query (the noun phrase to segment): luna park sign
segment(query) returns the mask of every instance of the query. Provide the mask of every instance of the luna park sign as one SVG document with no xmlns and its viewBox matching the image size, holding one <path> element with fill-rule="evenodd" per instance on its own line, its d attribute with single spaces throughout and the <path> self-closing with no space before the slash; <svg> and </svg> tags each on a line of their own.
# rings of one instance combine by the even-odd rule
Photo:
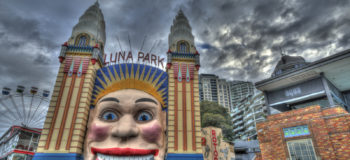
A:
<svg viewBox="0 0 350 160">
<path fill-rule="evenodd" d="M 109 56 L 106 54 L 104 56 L 104 63 L 107 65 L 118 64 L 116 63 L 134 62 L 134 57 L 132 52 L 130 51 L 128 52 L 124 51 L 120 51 L 115 53 L 110 53 Z M 164 68 L 164 63 L 163 65 L 164 58 L 161 58 L 161 57 L 154 54 L 148 53 L 144 53 L 140 51 L 137 54 L 137 63 L 141 63 L 153 65 L 159 67 Z"/>
</svg>

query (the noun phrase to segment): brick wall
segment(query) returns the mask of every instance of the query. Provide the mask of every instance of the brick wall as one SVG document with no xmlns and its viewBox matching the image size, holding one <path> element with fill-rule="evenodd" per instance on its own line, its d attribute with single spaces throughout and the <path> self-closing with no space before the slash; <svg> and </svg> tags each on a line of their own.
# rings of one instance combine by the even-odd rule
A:
<svg viewBox="0 0 350 160">
<path fill-rule="evenodd" d="M 260 152 L 256 153 L 255 154 L 255 159 L 253 160 L 263 160 L 262 157 L 262 156 Z"/>
<path fill-rule="evenodd" d="M 313 145 L 317 156 L 322 159 L 333 160 L 350 160 L 350 114 L 340 107 L 335 107 L 322 110 L 320 106 L 311 106 L 309 107 L 290 111 L 268 116 L 266 121 L 264 122 L 257 123 L 258 138 L 260 145 L 262 159 L 269 160 L 288 159 L 289 155 L 286 141 L 309 138 L 312 139 Z M 283 128 L 293 127 L 307 124 L 310 131 L 310 135 L 301 136 L 289 138 L 284 138 Z"/>
</svg>

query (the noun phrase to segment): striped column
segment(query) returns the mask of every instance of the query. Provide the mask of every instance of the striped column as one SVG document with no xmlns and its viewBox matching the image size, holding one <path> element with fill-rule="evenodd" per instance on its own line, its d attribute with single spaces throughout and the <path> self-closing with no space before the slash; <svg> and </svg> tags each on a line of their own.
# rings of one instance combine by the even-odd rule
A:
<svg viewBox="0 0 350 160">
<path fill-rule="evenodd" d="M 82 159 L 83 147 L 85 133 L 88 117 L 92 89 L 95 78 L 96 70 L 101 67 L 97 64 L 93 65 L 90 61 L 90 57 L 67 57 L 64 63 L 62 63 L 60 67 L 51 101 L 38 147 L 37 152 L 34 157 L 35 160 L 48 159 Z"/>
</svg>

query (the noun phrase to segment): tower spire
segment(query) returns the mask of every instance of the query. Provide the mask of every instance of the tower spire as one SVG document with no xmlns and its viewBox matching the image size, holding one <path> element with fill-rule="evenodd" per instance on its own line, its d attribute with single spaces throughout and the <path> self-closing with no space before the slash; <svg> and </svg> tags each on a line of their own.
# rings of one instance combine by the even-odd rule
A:
<svg viewBox="0 0 350 160">
<path fill-rule="evenodd" d="M 198 96 L 199 92 L 198 81 L 198 74 L 200 66 L 200 56 L 195 47 L 194 41 L 194 37 L 192 34 L 192 30 L 187 18 L 181 9 L 180 9 L 174 19 L 170 30 L 169 39 L 169 49 L 167 53 L 167 68 L 169 88 L 169 95 L 173 95 L 173 98 L 168 105 L 169 110 L 171 110 L 173 114 L 168 118 L 173 120 L 168 122 L 171 129 L 168 130 L 169 134 L 174 136 L 168 138 L 168 149 L 168 159 L 178 159 L 179 155 L 185 159 L 189 158 L 198 157 L 198 159 L 203 159 L 200 138 L 201 133 L 200 126 L 200 106 Z"/>
<path fill-rule="evenodd" d="M 99 42 L 100 43 L 104 46 L 106 40 L 105 25 L 104 17 L 102 12 L 99 6 L 99 2 L 100 1 L 96 0 L 96 2 L 87 9 L 84 13 L 79 19 L 79 21 L 74 27 L 72 33 L 73 42 L 69 43 L 72 44 L 79 36 L 79 35 L 84 33 L 89 35 L 91 40 L 89 41 L 90 43 L 91 41 L 90 46 L 95 46 L 95 43 Z"/>
<path fill-rule="evenodd" d="M 47 114 L 45 124 L 43 131 L 48 136 L 41 136 L 38 148 L 33 160 L 60 159 L 64 160 L 69 159 L 73 160 L 83 159 L 83 151 L 82 147 L 85 138 L 79 135 L 85 135 L 85 131 L 89 109 L 90 100 L 81 95 L 92 95 L 92 88 L 90 84 L 94 82 L 96 71 L 103 66 L 103 47 L 105 43 L 105 24 L 102 12 L 99 7 L 98 0 L 92 5 L 91 5 L 79 19 L 79 21 L 74 27 L 71 36 L 68 41 L 62 45 L 62 49 L 60 55 L 60 65 L 54 91 L 57 95 L 52 97 L 49 107 L 51 114 Z M 95 45 L 100 43 L 100 47 Z"/>
<path fill-rule="evenodd" d="M 171 26 L 170 33 L 168 38 L 169 48 L 171 52 L 186 53 L 190 53 L 195 54 L 196 50 L 194 46 L 194 37 L 192 33 L 192 29 L 189 23 L 187 18 L 183 12 L 180 8 L 176 16 L 173 21 L 173 25 Z"/>
</svg>

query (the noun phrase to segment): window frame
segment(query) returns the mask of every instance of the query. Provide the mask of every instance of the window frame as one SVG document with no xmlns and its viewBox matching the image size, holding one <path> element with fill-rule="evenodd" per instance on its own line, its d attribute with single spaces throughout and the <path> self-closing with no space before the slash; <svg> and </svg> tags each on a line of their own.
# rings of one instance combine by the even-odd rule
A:
<svg viewBox="0 0 350 160">
<path fill-rule="evenodd" d="M 84 33 L 83 34 L 79 34 L 76 39 L 75 45 L 79 47 L 85 47 L 89 46 L 90 38 L 90 36 L 88 34 Z M 84 37 L 85 37 L 85 44 L 83 45 L 79 44 L 81 43 L 81 38 Z"/>
<path fill-rule="evenodd" d="M 314 160 L 318 160 L 317 154 L 312 140 L 311 138 L 303 138 L 305 139 L 300 139 L 290 140 L 286 141 L 286 145 L 288 152 L 288 157 L 290 160 L 294 160 L 293 159 L 291 152 L 291 148 L 293 147 L 295 148 L 293 143 L 293 146 L 288 145 L 294 142 L 295 143 L 296 143 L 300 142 L 309 143 L 310 141 L 312 150 L 307 150 L 309 155 L 314 156 L 312 157 L 316 159 Z M 310 153 L 308 152 L 313 151 L 313 155 Z M 303 150 L 302 150 L 300 151 L 305 151 Z M 296 152 L 295 150 L 294 152 Z"/>
<path fill-rule="evenodd" d="M 188 42 L 186 41 L 179 41 L 177 45 L 177 49 L 178 53 L 189 53 L 190 51 L 190 46 Z M 184 50 L 183 47 L 183 46 L 185 46 Z"/>
</svg>

